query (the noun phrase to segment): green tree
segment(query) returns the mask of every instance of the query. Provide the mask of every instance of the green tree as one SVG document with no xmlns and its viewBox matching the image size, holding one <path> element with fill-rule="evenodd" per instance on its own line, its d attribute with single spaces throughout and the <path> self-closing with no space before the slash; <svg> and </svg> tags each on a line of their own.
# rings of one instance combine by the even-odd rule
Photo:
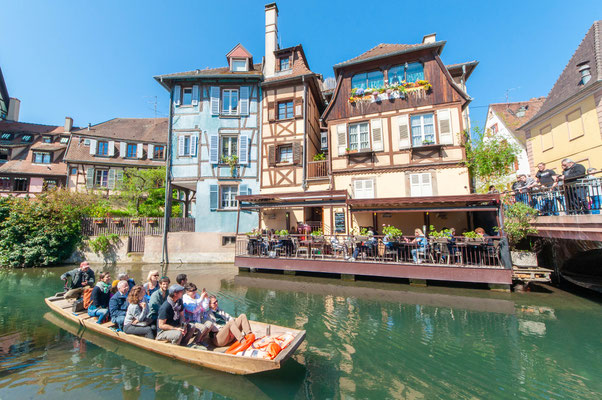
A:
<svg viewBox="0 0 602 400">
<path fill-rule="evenodd" d="M 495 185 L 499 190 L 504 190 L 508 182 L 508 178 L 511 172 L 520 150 L 519 146 L 509 142 L 499 135 L 494 135 L 490 130 L 484 131 L 478 127 L 474 127 L 472 136 L 467 132 L 465 133 L 466 165 L 477 183 L 477 192 L 484 192 L 488 190 L 489 185 Z"/>
<path fill-rule="evenodd" d="M 123 179 L 118 186 L 119 193 L 117 197 L 125 202 L 126 207 L 130 215 L 152 217 L 162 217 L 164 214 L 166 167 L 160 167 L 158 168 L 126 168 L 124 171 Z M 177 203 L 172 206 L 172 216 L 179 216 L 180 212 L 180 207 Z"/>
</svg>

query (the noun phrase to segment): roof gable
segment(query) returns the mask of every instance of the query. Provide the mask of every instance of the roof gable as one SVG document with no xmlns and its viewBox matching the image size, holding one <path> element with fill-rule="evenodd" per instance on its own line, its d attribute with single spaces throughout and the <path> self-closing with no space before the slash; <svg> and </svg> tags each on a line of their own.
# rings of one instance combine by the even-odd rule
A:
<svg viewBox="0 0 602 400">
<path fill-rule="evenodd" d="M 339 63 L 334 66 L 335 70 L 346 66 L 372 60 L 409 52 L 433 47 L 438 49 L 438 54 L 440 54 L 446 42 L 444 41 L 437 41 L 439 42 L 412 44 L 386 44 L 382 43 L 355 57 L 346 61 Z"/>
<path fill-rule="evenodd" d="M 522 145 L 526 145 L 526 139 L 525 132 L 519 129 L 525 122 L 530 120 L 541 108 L 545 101 L 545 97 L 543 97 L 530 99 L 529 101 L 520 102 L 502 103 L 491 104 L 490 107 L 491 111 L 496 114 L 506 127 L 516 138 Z M 524 114 L 520 113 L 524 110 Z"/>
<path fill-rule="evenodd" d="M 246 50 L 239 42 L 226 56 L 228 59 L 233 58 L 252 58 L 252 57 L 251 53 Z"/>
<path fill-rule="evenodd" d="M 592 86 L 597 82 L 602 80 L 602 21 L 598 20 L 592 25 L 547 96 L 546 100 L 537 114 L 532 118 L 534 120 L 576 95 Z M 580 67 L 587 63 L 590 67 L 591 79 L 587 83 L 581 84 L 581 76 Z"/>
</svg>

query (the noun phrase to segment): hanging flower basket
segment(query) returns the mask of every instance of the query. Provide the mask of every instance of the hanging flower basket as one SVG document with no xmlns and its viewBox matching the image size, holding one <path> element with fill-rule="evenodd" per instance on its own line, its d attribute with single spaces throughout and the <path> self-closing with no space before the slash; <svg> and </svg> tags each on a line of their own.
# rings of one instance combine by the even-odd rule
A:
<svg viewBox="0 0 602 400">
<path fill-rule="evenodd" d="M 139 218 L 132 218 L 131 220 L 130 218 L 130 223 L 135 226 L 140 224 L 140 222 L 141 222 Z"/>
<path fill-rule="evenodd" d="M 148 218 L 147 220 L 147 224 L 150 225 L 156 225 L 158 221 L 156 218 Z"/>
<path fill-rule="evenodd" d="M 105 219 L 103 218 L 94 218 L 93 223 L 97 225 L 101 225 L 105 223 Z"/>
<path fill-rule="evenodd" d="M 121 218 L 112 218 L 112 220 L 111 220 L 113 224 L 118 225 L 122 225 L 123 223 L 123 219 Z"/>
</svg>

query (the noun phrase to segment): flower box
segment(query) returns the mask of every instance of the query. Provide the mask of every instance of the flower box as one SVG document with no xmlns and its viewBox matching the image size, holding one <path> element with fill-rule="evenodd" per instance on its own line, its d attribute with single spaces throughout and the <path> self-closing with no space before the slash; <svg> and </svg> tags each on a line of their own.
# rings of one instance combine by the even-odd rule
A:
<svg viewBox="0 0 602 400">
<path fill-rule="evenodd" d="M 103 218 L 94 218 L 93 223 L 99 225 L 101 225 L 105 223 L 105 219 Z"/>
<path fill-rule="evenodd" d="M 112 218 L 111 220 L 113 224 L 117 225 L 121 225 L 123 224 L 123 220 L 120 218 Z"/>
<path fill-rule="evenodd" d="M 156 218 L 148 218 L 147 220 L 147 224 L 150 225 L 156 225 L 158 221 L 157 220 Z"/>
<path fill-rule="evenodd" d="M 133 218 L 129 220 L 132 225 L 139 225 L 141 221 L 140 220 L 139 218 Z"/>
</svg>

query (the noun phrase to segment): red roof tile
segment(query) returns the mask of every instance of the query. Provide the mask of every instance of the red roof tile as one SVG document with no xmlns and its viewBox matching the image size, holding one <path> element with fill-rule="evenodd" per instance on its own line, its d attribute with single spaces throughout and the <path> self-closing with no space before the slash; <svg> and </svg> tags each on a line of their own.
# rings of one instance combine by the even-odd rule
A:
<svg viewBox="0 0 602 400">
<path fill-rule="evenodd" d="M 534 98 L 528 101 L 519 102 L 501 103 L 491 104 L 490 106 L 493 112 L 495 112 L 505 125 L 524 146 L 526 142 L 525 132 L 518 129 L 521 126 L 527 121 L 529 121 L 540 110 L 546 99 L 545 97 L 541 97 L 537 98 Z M 521 117 L 517 116 L 517 112 L 523 107 L 525 108 L 525 114 Z"/>
</svg>

